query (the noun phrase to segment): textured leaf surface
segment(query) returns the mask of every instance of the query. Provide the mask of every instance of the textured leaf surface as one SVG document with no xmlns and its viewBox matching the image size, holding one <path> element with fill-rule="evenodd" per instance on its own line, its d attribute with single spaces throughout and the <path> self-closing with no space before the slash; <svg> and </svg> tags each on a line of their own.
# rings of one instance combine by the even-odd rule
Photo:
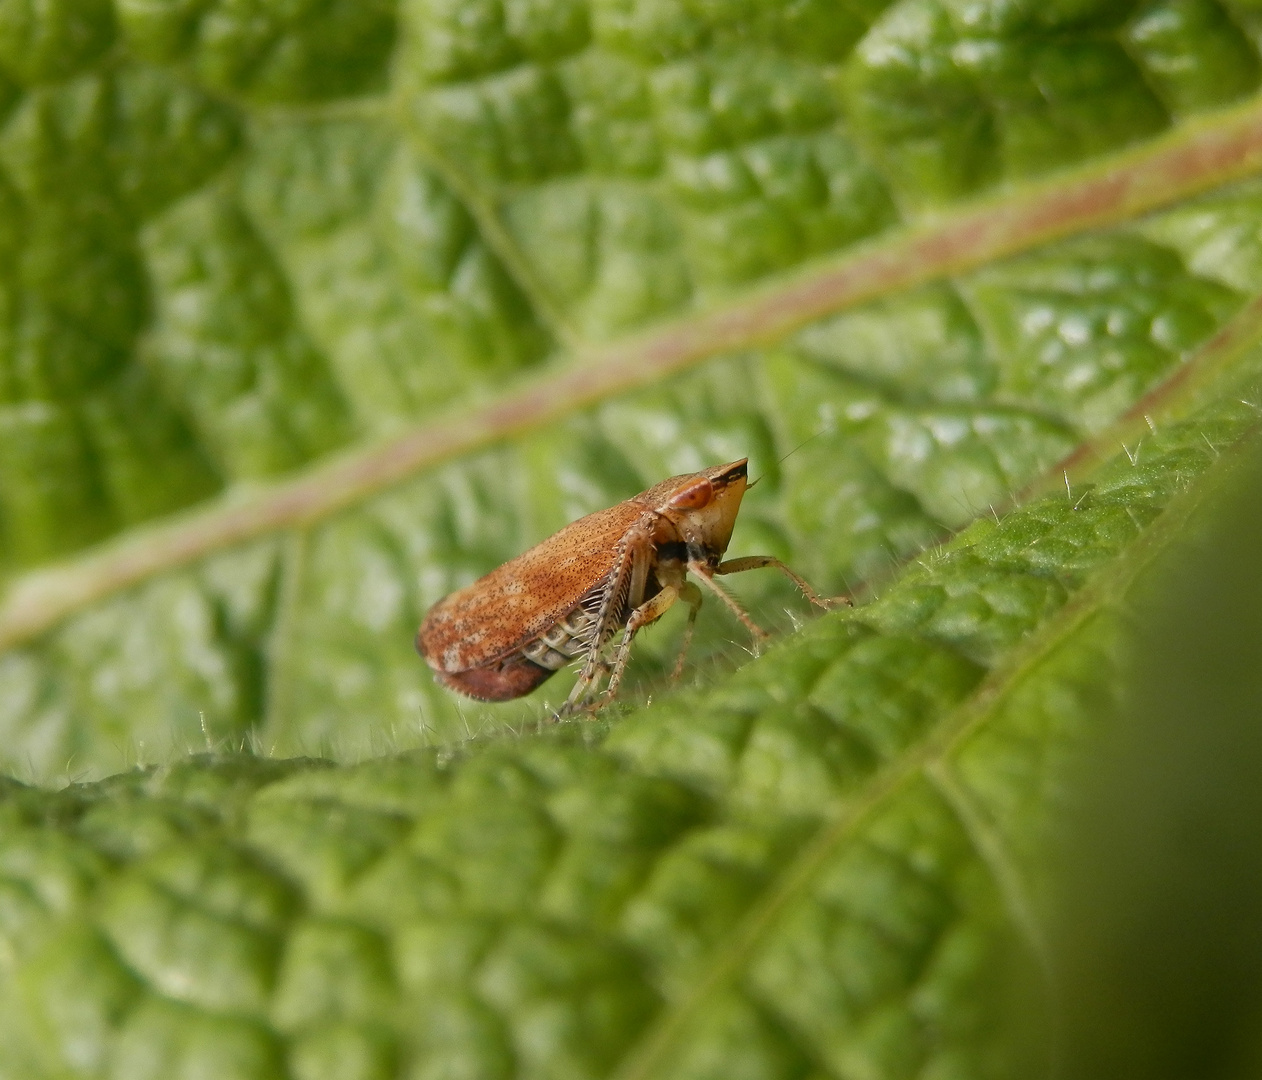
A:
<svg viewBox="0 0 1262 1080">
<path fill-rule="evenodd" d="M 190 0 L 0 2 L 0 750 L 0 1007 L 0 1077 L 956 1077 L 1010 1071 L 1001 1006 L 1005 981 L 1045 964 L 1046 845 L 1072 792 L 1073 761 L 1113 708 L 1130 582 L 1219 484 L 1256 420 L 1262 226 L 1261 22 L 1238 0 L 1021 4 L 519 0 Z M 751 574 L 734 588 L 783 643 L 745 666 L 740 627 L 708 605 L 684 689 L 665 687 L 682 616 L 673 612 L 639 644 L 622 706 L 594 724 L 540 725 L 569 675 L 528 700 L 491 709 L 437 691 L 411 643 L 430 604 L 568 522 L 674 474 L 746 455 L 760 481 L 746 499 L 731 554 L 774 553 L 828 592 L 856 591 L 858 608 L 812 621 L 785 583 Z"/>
<path fill-rule="evenodd" d="M 415 626 L 428 605 L 567 522 L 672 474 L 749 454 L 763 480 L 746 501 L 732 551 L 779 554 L 826 590 L 838 591 L 885 574 L 896 561 L 1004 500 L 1151 387 L 1240 304 L 1246 287 L 1262 286 L 1262 243 L 1236 234 L 1232 214 L 1258 197 L 1248 189 L 1200 206 L 1196 232 L 1172 218 L 1143 224 L 1161 243 L 1135 230 L 1069 242 L 813 324 L 783 346 L 711 362 L 695 373 L 610 402 L 520 441 L 420 477 L 304 531 L 231 549 L 76 614 L 0 659 L 9 759 L 30 775 L 116 768 L 187 748 L 252 739 L 271 753 L 318 752 L 357 756 L 539 717 L 536 701 L 495 711 L 459 705 L 434 686 L 410 645 Z M 739 585 L 766 620 L 798 605 L 788 589 L 765 581 Z M 1232 244 L 1240 266 L 1229 280 L 1187 268 L 1211 246 Z M 667 664 L 673 633 L 646 634 L 640 665 L 647 675 Z M 723 614 L 706 613 L 699 657 L 734 634 Z"/>
<path fill-rule="evenodd" d="M 1256 425 L 1257 407 L 1221 398 L 1093 470 L 1076 497 L 1053 493 L 998 520 L 983 519 L 899 578 L 872 603 L 823 618 L 713 688 L 681 695 L 618 720 L 339 767 L 317 760 L 203 756 L 53 793 L 9 783 L 4 795 L 0 871 L 5 958 L 0 1033 L 8 1075 L 221 1076 L 580 1075 L 650 1076 L 987 1075 L 1009 1066 L 996 1033 L 997 976 L 1015 955 L 1036 969 L 1041 954 L 1042 842 L 1066 795 L 1071 759 L 1115 690 L 1125 599 L 1135 579 L 1227 473 L 1218 452 Z"/>
</svg>

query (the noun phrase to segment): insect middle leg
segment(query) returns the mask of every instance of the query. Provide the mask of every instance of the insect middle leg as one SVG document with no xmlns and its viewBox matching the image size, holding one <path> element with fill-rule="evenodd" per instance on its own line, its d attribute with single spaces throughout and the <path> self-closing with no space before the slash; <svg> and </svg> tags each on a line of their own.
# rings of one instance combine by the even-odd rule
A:
<svg viewBox="0 0 1262 1080">
<path fill-rule="evenodd" d="M 674 667 L 670 678 L 672 682 L 676 681 L 681 677 L 684 667 L 685 660 L 692 640 L 696 621 L 702 602 L 702 595 L 699 589 L 691 582 L 686 581 L 678 587 L 679 599 L 687 603 L 690 609 L 683 637 Z"/>
<path fill-rule="evenodd" d="M 606 701 L 611 701 L 616 696 L 630 653 L 631 642 L 638 630 L 661 616 L 681 598 L 683 590 L 673 585 L 666 585 L 657 594 L 634 610 L 628 620 L 621 640 L 615 650 L 609 684 L 605 696 Z M 695 600 L 691 597 L 686 598 L 692 607 L 689 625 L 689 637 L 693 620 L 700 603 L 700 597 L 697 593 Z"/>
</svg>

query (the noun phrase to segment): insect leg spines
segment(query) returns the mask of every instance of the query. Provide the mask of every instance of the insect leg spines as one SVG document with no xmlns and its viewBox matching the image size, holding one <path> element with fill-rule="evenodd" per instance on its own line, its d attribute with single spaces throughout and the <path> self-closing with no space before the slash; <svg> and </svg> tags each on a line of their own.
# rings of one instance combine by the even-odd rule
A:
<svg viewBox="0 0 1262 1080">
<path fill-rule="evenodd" d="M 557 715 L 563 717 L 582 710 L 586 707 L 607 667 L 601 659 L 601 654 L 616 625 L 614 618 L 620 605 L 617 601 L 619 596 L 625 596 L 630 586 L 629 564 L 633 556 L 624 546 L 607 580 L 584 598 L 584 607 L 588 610 L 591 628 L 590 638 L 586 643 L 584 664 L 568 698 Z"/>
<path fill-rule="evenodd" d="M 630 612 L 643 598 L 651 555 L 650 535 L 642 526 L 629 531 L 619 545 L 618 555 L 614 566 L 605 582 L 584 598 L 584 606 L 599 597 L 599 606 L 595 608 L 592 632 L 584 665 L 570 695 L 557 716 L 565 716 L 584 709 L 595 695 L 599 682 L 610 666 L 601 659 L 604 648 L 618 627 L 624 624 Z"/>
<path fill-rule="evenodd" d="M 628 613 L 640 602 L 647 574 L 647 557 L 649 553 L 649 538 L 641 527 L 628 532 L 618 547 L 617 558 L 603 589 L 599 590 L 601 599 L 596 616 L 596 647 L 602 646 L 619 626 L 623 624 Z M 635 590 L 637 583 L 641 591 L 638 595 Z"/>
</svg>

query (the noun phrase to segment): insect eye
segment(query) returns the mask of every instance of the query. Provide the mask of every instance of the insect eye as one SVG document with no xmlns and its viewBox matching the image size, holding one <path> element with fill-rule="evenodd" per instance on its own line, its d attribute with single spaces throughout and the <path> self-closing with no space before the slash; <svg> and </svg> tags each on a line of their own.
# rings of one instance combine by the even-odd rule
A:
<svg viewBox="0 0 1262 1080">
<path fill-rule="evenodd" d="M 711 501 L 713 494 L 713 486 L 709 478 L 701 477 L 673 495 L 669 501 L 670 507 L 678 509 L 699 509 L 705 506 Z"/>
</svg>

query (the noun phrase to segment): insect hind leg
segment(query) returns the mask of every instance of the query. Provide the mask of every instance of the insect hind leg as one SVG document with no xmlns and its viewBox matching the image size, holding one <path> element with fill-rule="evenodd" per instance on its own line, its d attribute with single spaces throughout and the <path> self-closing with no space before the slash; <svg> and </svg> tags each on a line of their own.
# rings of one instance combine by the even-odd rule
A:
<svg viewBox="0 0 1262 1080">
<path fill-rule="evenodd" d="M 594 653 L 584 663 L 579 675 L 566 700 L 558 711 L 554 714 L 554 719 L 562 719 L 585 711 L 590 708 L 600 682 L 610 670 L 611 663 Z"/>
<path fill-rule="evenodd" d="M 649 570 L 649 537 L 641 526 L 628 531 L 621 544 L 617 563 L 606 582 L 590 594 L 591 601 L 599 599 L 599 605 L 594 608 L 585 603 L 591 623 L 590 652 L 573 690 L 557 716 L 565 717 L 592 707 L 600 679 L 610 672 L 610 687 L 605 696 L 607 701 L 616 691 L 626 659 L 626 650 L 634 633 L 631 623 L 645 604 L 633 609 L 624 624 L 623 617 L 628 605 L 638 604 L 644 593 L 645 583 Z M 612 662 L 602 659 L 602 651 L 618 625 L 625 625 L 628 631 L 618 649 Z"/>
</svg>

